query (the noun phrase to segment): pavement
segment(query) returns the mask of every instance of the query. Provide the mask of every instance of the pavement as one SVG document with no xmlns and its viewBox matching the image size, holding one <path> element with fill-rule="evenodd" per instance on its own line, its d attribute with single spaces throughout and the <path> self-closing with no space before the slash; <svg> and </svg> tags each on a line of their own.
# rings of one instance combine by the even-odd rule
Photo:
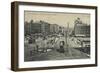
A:
<svg viewBox="0 0 100 73">
<path fill-rule="evenodd" d="M 86 54 L 78 50 L 70 48 L 70 50 L 69 48 L 70 53 L 66 51 L 65 53 L 60 53 L 56 51 L 51 51 L 44 53 L 39 53 L 32 56 L 30 56 L 24 61 L 37 61 L 50 60 L 59 60 L 72 59 L 85 59 L 90 57 Z"/>
</svg>

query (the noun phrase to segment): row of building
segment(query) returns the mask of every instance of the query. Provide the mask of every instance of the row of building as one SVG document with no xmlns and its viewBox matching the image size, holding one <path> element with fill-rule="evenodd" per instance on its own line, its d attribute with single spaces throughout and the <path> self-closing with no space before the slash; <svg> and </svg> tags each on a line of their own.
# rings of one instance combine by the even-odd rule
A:
<svg viewBox="0 0 100 73">
<path fill-rule="evenodd" d="M 67 33 L 66 31 L 70 28 L 67 28 L 60 26 L 57 24 L 51 24 L 47 22 L 41 20 L 37 22 L 35 22 L 32 20 L 29 22 L 25 22 L 25 27 L 24 25 L 25 33 L 26 34 L 32 34 L 41 33 L 46 35 L 51 34 L 56 34 L 61 33 L 66 34 L 64 33 L 68 34 Z M 77 18 L 74 22 L 74 28 L 72 30 L 72 36 L 76 36 L 79 37 L 77 36 L 85 37 L 83 36 L 89 37 L 90 35 L 90 25 L 88 24 L 83 23 L 80 19 L 81 18 Z"/>
<path fill-rule="evenodd" d="M 56 34 L 60 33 L 64 33 L 64 27 L 62 27 L 56 24 L 51 24 L 41 20 L 37 22 L 34 22 L 32 19 L 29 23 L 27 22 L 26 21 L 24 27 L 26 36 L 28 34 L 32 34 L 41 33 L 45 35 Z"/>
</svg>

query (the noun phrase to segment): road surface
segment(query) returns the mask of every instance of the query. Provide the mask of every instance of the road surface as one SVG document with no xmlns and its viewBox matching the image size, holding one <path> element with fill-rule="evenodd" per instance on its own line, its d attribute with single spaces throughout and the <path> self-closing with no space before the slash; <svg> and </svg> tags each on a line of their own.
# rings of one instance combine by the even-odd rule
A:
<svg viewBox="0 0 100 73">
<path fill-rule="evenodd" d="M 31 56 L 28 51 L 28 49 L 25 53 L 25 55 L 26 55 L 24 60 L 27 61 L 38 61 L 51 60 L 59 60 L 72 59 L 85 59 L 90 58 L 90 56 L 83 52 L 79 50 L 72 48 L 77 45 L 78 46 L 75 42 L 74 44 L 75 40 L 73 43 L 72 38 L 68 38 L 67 40 L 68 44 L 66 48 L 65 47 L 65 52 L 63 53 L 58 52 L 56 47 L 54 50 L 53 50 L 46 52 L 41 52 L 43 53 L 38 52 L 34 52 Z M 57 41 L 58 43 L 61 39 Z M 62 39 L 65 40 L 65 38 Z M 56 46 L 58 45 L 57 43 Z M 28 48 L 27 46 L 26 48 Z"/>
</svg>

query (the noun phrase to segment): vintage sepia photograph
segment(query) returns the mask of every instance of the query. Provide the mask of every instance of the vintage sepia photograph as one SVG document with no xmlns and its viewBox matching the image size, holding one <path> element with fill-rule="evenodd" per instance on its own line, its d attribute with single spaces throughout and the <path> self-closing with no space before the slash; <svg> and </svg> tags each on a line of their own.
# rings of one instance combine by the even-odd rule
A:
<svg viewBox="0 0 100 73">
<path fill-rule="evenodd" d="M 38 61 L 55 60 L 62 60 L 79 59 L 87 59 L 91 58 L 90 51 L 91 50 L 90 43 L 90 26 L 91 28 L 90 19 L 90 14 L 86 13 L 76 13 L 58 12 L 52 12 L 34 11 L 24 11 L 24 60 L 25 62 L 34 61 Z"/>
<path fill-rule="evenodd" d="M 97 7 L 95 6 L 74 5 L 64 4 L 41 3 L 27 2 L 12 2 L 11 7 L 11 69 L 14 71 L 18 71 L 37 70 L 58 69 L 63 68 L 67 68 L 86 67 L 92 67 L 97 66 Z"/>
</svg>

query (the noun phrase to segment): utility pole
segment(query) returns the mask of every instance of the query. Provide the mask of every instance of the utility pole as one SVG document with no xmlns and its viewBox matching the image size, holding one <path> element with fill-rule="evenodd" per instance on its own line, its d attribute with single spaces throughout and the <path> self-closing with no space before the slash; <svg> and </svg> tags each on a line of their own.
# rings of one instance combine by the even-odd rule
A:
<svg viewBox="0 0 100 73">
<path fill-rule="evenodd" d="M 68 38 L 67 40 L 68 36 L 68 25 L 67 23 L 66 28 L 65 33 L 64 33 L 66 46 L 65 49 L 66 47 L 65 52 L 65 56 L 68 56 L 68 40 L 67 42 Z"/>
<path fill-rule="evenodd" d="M 68 47 L 69 56 L 72 57 L 72 54 L 71 49 L 72 49 L 69 45 L 71 44 L 69 38 L 70 40 L 69 31 L 69 22 L 68 25 L 68 38 L 69 46 L 68 44 L 69 49 Z"/>
<path fill-rule="evenodd" d="M 72 55 L 71 49 L 69 47 L 70 42 L 69 39 L 69 23 L 67 23 L 67 29 L 65 38 L 66 40 L 66 49 L 67 55 L 65 52 L 65 55 L 71 57 Z"/>
</svg>

